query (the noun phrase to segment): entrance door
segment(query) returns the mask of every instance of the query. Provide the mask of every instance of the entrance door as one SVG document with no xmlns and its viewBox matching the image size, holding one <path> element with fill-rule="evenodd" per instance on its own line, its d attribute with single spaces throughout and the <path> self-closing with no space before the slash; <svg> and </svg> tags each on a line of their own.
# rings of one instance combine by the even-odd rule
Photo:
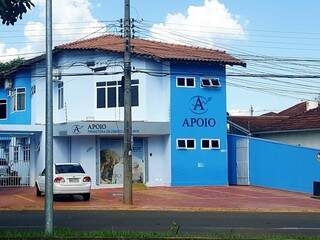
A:
<svg viewBox="0 0 320 240">
<path fill-rule="evenodd" d="M 100 184 L 123 184 L 123 140 L 119 139 L 101 138 L 100 141 Z M 143 139 L 141 138 L 135 138 L 134 141 L 132 155 L 132 165 L 133 183 L 144 183 L 145 181 L 144 170 L 145 172 L 145 159 Z"/>
<path fill-rule="evenodd" d="M 237 181 L 237 185 L 249 185 L 249 140 L 247 139 L 238 139 L 236 143 L 236 161 Z"/>
</svg>

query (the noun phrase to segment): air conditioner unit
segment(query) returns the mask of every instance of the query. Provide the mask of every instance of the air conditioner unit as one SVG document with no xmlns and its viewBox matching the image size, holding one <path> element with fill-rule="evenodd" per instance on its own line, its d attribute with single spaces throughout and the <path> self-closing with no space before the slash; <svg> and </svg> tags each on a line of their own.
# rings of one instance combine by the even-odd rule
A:
<svg viewBox="0 0 320 240">
<path fill-rule="evenodd" d="M 10 79 L 6 79 L 4 83 L 4 88 L 7 90 L 12 89 L 13 85 L 11 80 Z"/>
</svg>

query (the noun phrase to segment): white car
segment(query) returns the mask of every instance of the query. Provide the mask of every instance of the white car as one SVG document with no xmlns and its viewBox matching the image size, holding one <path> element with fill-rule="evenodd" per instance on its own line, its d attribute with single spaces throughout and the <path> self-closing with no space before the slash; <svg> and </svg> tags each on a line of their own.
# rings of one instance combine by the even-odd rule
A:
<svg viewBox="0 0 320 240">
<path fill-rule="evenodd" d="M 87 201 L 90 199 L 91 183 L 91 178 L 85 172 L 80 164 L 76 163 L 58 163 L 53 165 L 54 171 L 53 177 L 54 181 L 53 186 L 53 192 L 54 196 L 61 195 L 82 195 L 84 200 Z M 41 196 L 45 191 L 45 168 L 36 181 L 36 195 Z"/>
</svg>

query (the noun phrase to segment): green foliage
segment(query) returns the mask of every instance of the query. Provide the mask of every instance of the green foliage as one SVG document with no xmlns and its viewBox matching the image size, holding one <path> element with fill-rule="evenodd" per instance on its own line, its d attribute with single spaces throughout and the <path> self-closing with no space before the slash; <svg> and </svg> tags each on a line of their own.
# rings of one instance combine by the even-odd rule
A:
<svg viewBox="0 0 320 240">
<path fill-rule="evenodd" d="M 18 58 L 7 62 L 1 63 L 0 61 L 0 73 L 6 72 L 10 70 L 20 66 L 22 63 L 23 65 L 24 59 L 20 58 Z"/>
<path fill-rule="evenodd" d="M 0 17 L 2 20 L 2 24 L 11 25 L 9 24 L 14 25 L 14 24 L 18 19 L 22 19 L 22 15 L 28 11 L 28 9 L 30 9 L 35 6 L 34 5 L 31 0 L 0 0 Z"/>
</svg>

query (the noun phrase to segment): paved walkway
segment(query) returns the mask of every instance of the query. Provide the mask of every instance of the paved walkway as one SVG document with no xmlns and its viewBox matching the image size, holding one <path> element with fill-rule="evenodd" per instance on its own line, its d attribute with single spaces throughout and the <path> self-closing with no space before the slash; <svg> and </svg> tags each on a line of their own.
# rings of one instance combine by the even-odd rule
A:
<svg viewBox="0 0 320 240">
<path fill-rule="evenodd" d="M 314 199 L 306 194 L 288 192 L 255 187 L 245 187 L 234 186 L 230 187 L 178 187 L 172 188 L 162 187 L 139 189 L 134 189 L 134 202 L 133 206 L 127 206 L 122 203 L 122 189 L 106 189 L 92 190 L 92 197 L 90 201 L 86 202 L 82 201 L 81 197 L 75 198 L 62 198 L 55 201 L 54 206 L 56 210 L 151 210 L 184 211 L 231 211 L 268 212 L 320 212 L 320 200 Z M 44 206 L 44 197 L 35 197 L 35 188 L 16 188 L 14 189 L 0 188 L 0 210 L 41 210 Z"/>
</svg>

